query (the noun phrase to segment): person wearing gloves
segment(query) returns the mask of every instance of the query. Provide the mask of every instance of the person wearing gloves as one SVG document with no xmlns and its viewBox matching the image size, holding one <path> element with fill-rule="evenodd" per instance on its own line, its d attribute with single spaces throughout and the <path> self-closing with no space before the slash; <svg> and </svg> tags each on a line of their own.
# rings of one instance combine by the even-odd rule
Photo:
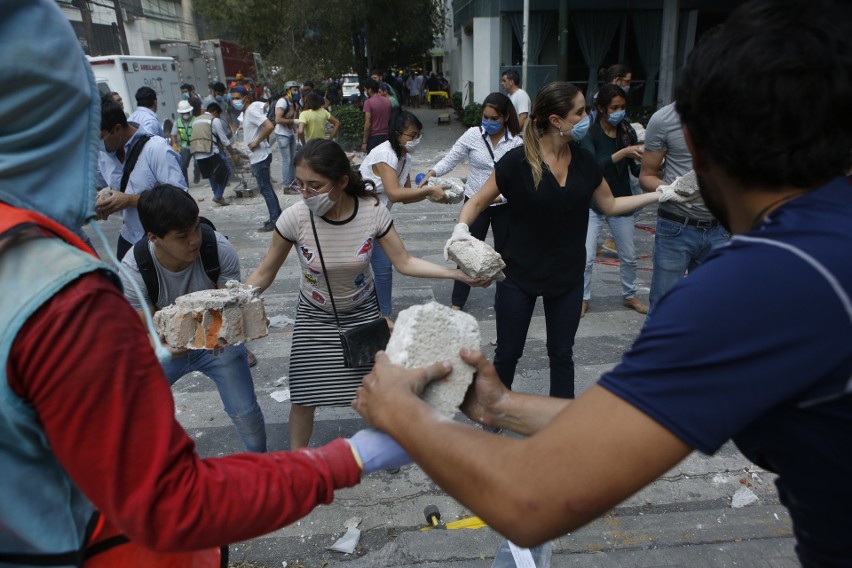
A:
<svg viewBox="0 0 852 568">
<path fill-rule="evenodd" d="M 457 140 L 446 156 L 425 174 L 418 187 L 426 186 L 430 178 L 444 176 L 467 157 L 469 164 L 469 174 L 464 188 L 465 202 L 474 196 L 485 183 L 493 172 L 495 163 L 508 151 L 523 144 L 523 140 L 519 137 L 520 127 L 514 106 L 508 96 L 494 91 L 483 100 L 481 125 L 470 128 Z M 476 238 L 484 241 L 490 225 L 493 229 L 495 242 L 498 238 L 497 233 L 504 200 L 501 196 L 496 202 L 485 208 L 470 225 L 470 233 Z M 451 307 L 456 310 L 463 309 L 470 293 L 470 287 L 457 280 L 454 285 L 451 300 Z"/>
<path fill-rule="evenodd" d="M 388 437 L 370 429 L 311 450 L 202 458 L 176 418 L 174 401 L 158 357 L 150 345 L 143 323 L 123 296 L 115 272 L 74 234 L 95 217 L 95 165 L 99 143 L 100 97 L 91 70 L 70 23 L 53 0 L 0 0 L 0 72 L 21 80 L 19 87 L 0 96 L 4 135 L 0 137 L 0 269 L 0 401 L 0 565 L 81 566 L 88 545 L 116 532 L 127 536 L 96 557 L 105 566 L 157 566 L 178 558 L 197 567 L 222 565 L 219 547 L 271 532 L 308 514 L 317 505 L 333 501 L 335 489 L 356 485 L 363 473 L 397 466 L 404 455 Z M 64 126 L 52 137 L 44 137 L 41 106 L 28 104 L 35 96 L 52 109 L 52 116 Z M 110 250 L 95 222 L 90 226 Z"/>
<path fill-rule="evenodd" d="M 757 0 L 740 5 L 723 25 L 690 52 L 675 99 L 703 199 L 718 220 L 735 235 L 727 246 L 715 249 L 698 270 L 679 280 L 660 302 L 622 362 L 572 402 L 506 390 L 480 353 L 461 352 L 462 359 L 476 368 L 476 378 L 462 410 L 480 424 L 509 429 L 529 437 L 494 436 L 441 416 L 416 396 L 430 380 L 442 380 L 449 368 L 439 363 L 426 370 L 397 368 L 381 355 L 353 405 L 366 420 L 395 438 L 433 481 L 475 515 L 519 546 L 532 547 L 570 532 L 603 515 L 670 470 L 694 450 L 706 455 L 718 453 L 731 439 L 749 460 L 774 474 L 779 500 L 789 511 L 798 559 L 803 568 L 849 567 L 852 554 L 849 524 L 852 501 L 852 418 L 852 264 L 847 253 L 852 247 L 852 114 L 836 112 L 852 98 L 852 4 L 833 0 Z M 680 565 L 699 566 L 706 560 L 698 549 Z M 824 104 L 801 107 L 815 91 Z M 793 565 L 793 560 L 779 559 L 773 563 Z"/>
<path fill-rule="evenodd" d="M 495 240 L 495 248 L 506 263 L 506 279 L 497 283 L 495 302 L 497 341 L 494 364 L 504 384 L 511 389 L 517 364 L 523 352 L 527 333 L 537 298 L 543 297 L 545 313 L 550 374 L 550 396 L 574 398 L 573 346 L 581 312 L 588 212 L 591 202 L 605 215 L 622 215 L 659 200 L 659 193 L 614 198 L 594 155 L 578 145 L 590 127 L 583 94 L 575 85 L 565 82 L 554 82 L 543 87 L 537 96 L 529 119 L 523 129 L 523 145 L 508 152 L 495 165 L 495 170 L 478 193 L 465 203 L 445 250 L 455 241 L 473 239 L 469 227 L 487 207 L 502 195 L 507 199 L 505 223 L 511 228 Z"/>
<path fill-rule="evenodd" d="M 596 118 L 590 126 L 589 133 L 579 144 L 595 156 L 603 170 L 603 174 L 614 196 L 631 196 L 630 173 L 639 174 L 639 164 L 642 154 L 642 146 L 637 143 L 636 133 L 626 118 L 626 92 L 613 83 L 602 86 L 595 100 Z M 624 306 L 643 314 L 648 313 L 648 307 L 637 298 L 637 265 L 634 238 L 634 218 L 632 214 L 609 217 L 602 215 L 592 206 L 589 210 L 589 224 L 585 243 L 586 255 L 583 297 L 581 317 L 585 316 L 591 297 L 591 279 L 596 253 L 598 237 L 605 221 L 609 224 L 618 253 Z"/>
<path fill-rule="evenodd" d="M 422 123 L 412 112 L 396 109 L 391 114 L 389 130 L 390 138 L 377 146 L 366 156 L 360 167 L 360 173 L 363 178 L 371 182 L 382 205 L 390 210 L 394 202 L 415 203 L 428 198 L 437 202 L 445 202 L 444 186 L 432 186 L 412 188 L 410 179 L 411 163 L 410 154 L 416 151 L 422 139 Z M 379 244 L 373 252 L 371 266 L 375 276 L 379 304 L 381 312 L 391 326 L 392 300 L 392 262 Z"/>
<path fill-rule="evenodd" d="M 306 447 L 311 439 L 316 406 L 349 406 L 370 365 L 351 368 L 345 366 L 338 325 L 347 330 L 381 318 L 370 263 L 379 243 L 397 270 L 406 275 L 424 278 L 452 278 L 473 285 L 487 285 L 491 282 L 471 279 L 460 270 L 438 265 L 409 255 L 394 227 L 388 209 L 380 204 L 371 182 L 363 179 L 358 171 L 353 170 L 343 149 L 332 140 L 313 139 L 308 141 L 295 157 L 296 175 L 293 189 L 300 192 L 303 198 L 283 212 L 278 220 L 268 252 L 246 283 L 264 290 L 271 284 L 292 249 L 296 249 L 301 268 L 300 291 L 288 371 L 292 405 L 288 421 L 291 449 Z"/>
</svg>

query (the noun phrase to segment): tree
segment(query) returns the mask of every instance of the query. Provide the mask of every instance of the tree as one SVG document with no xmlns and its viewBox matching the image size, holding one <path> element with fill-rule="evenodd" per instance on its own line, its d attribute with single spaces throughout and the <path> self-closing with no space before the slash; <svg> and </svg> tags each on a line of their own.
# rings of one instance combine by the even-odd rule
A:
<svg viewBox="0 0 852 568">
<path fill-rule="evenodd" d="M 278 80 L 318 78 L 339 75 L 353 68 L 362 77 L 367 75 L 368 56 L 373 65 L 385 68 L 396 65 L 403 66 L 423 60 L 443 32 L 445 14 L 441 0 L 407 0 L 404 5 L 394 0 L 325 0 L 320 11 L 315 4 L 301 0 L 194 0 L 195 9 L 217 35 L 232 40 L 262 55 L 270 67 L 282 69 Z"/>
</svg>

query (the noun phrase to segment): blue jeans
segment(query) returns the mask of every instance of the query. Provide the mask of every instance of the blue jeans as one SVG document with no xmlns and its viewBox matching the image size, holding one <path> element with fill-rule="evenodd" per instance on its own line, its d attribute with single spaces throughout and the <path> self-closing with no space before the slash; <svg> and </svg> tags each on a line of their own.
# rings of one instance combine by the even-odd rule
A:
<svg viewBox="0 0 852 568">
<path fill-rule="evenodd" d="M 270 217 L 269 221 L 275 223 L 282 212 L 280 204 L 272 186 L 270 169 L 272 158 L 271 153 L 266 159 L 260 162 L 251 164 L 251 170 L 259 186 L 260 192 L 264 198 L 269 212 Z"/>
<path fill-rule="evenodd" d="M 192 155 L 189 147 L 180 147 L 180 165 L 182 172 L 184 176 L 187 187 L 189 187 L 188 168 Z M 194 162 L 194 177 L 197 177 L 199 175 L 198 166 L 196 162 Z"/>
<path fill-rule="evenodd" d="M 582 298 L 582 287 L 579 282 L 575 287 L 562 295 L 543 299 L 544 305 L 548 355 L 550 366 L 550 397 L 574 398 L 574 375 L 573 348 L 576 332 L 579 326 Z M 495 301 L 497 344 L 493 363 L 501 380 L 507 388 L 511 388 L 517 364 L 523 352 L 528 331 L 537 297 L 529 295 L 508 279 L 496 283 Z"/>
<path fill-rule="evenodd" d="M 276 135 L 277 144 L 281 155 L 282 163 L 282 178 L 284 189 L 288 188 L 293 182 L 295 178 L 294 162 L 296 142 L 296 136 Z"/>
<path fill-rule="evenodd" d="M 646 324 L 660 299 L 672 289 L 686 272 L 694 270 L 708 255 L 714 247 L 725 244 L 731 236 L 720 224 L 711 229 L 700 229 L 659 217 L 656 225 L 653 266 L 653 273 L 649 301 L 649 312 Z"/>
<path fill-rule="evenodd" d="M 163 368 L 170 385 L 191 372 L 198 371 L 214 381 L 227 413 L 234 424 L 245 449 L 251 452 L 266 452 L 266 435 L 263 414 L 257 402 L 251 373 L 248 364 L 246 348 L 241 345 L 225 347 L 221 353 L 215 356 L 211 350 L 191 350 L 184 356 L 177 357 L 164 364 Z"/>
<path fill-rule="evenodd" d="M 635 297 L 637 290 L 636 280 L 637 274 L 637 264 L 635 252 L 634 233 L 634 215 L 607 217 L 590 209 L 587 235 L 586 240 L 586 260 L 584 278 L 583 300 L 588 301 L 591 297 L 590 288 L 593 265 L 595 260 L 598 237 L 605 221 L 609 224 L 618 253 L 623 297 L 627 299 Z"/>
<path fill-rule="evenodd" d="M 371 266 L 374 273 L 375 285 L 381 313 L 383 317 L 390 317 L 392 310 L 392 291 L 393 269 L 392 263 L 383 250 L 377 240 L 375 244 L 371 258 Z"/>
</svg>

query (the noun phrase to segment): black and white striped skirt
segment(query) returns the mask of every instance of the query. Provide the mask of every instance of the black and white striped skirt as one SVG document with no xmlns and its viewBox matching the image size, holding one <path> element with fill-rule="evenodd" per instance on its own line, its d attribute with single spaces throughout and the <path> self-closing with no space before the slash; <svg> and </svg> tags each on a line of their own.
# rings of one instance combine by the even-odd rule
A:
<svg viewBox="0 0 852 568">
<path fill-rule="evenodd" d="M 289 380 L 291 399 L 293 403 L 304 406 L 348 406 L 354 398 L 356 390 L 361 384 L 364 376 L 370 372 L 372 364 L 356 368 L 345 368 L 342 347 L 334 315 L 316 307 L 300 294 L 294 329 L 289 366 Z M 338 312 L 342 328 L 346 330 L 381 318 L 376 295 L 372 295 L 353 312 Z"/>
</svg>

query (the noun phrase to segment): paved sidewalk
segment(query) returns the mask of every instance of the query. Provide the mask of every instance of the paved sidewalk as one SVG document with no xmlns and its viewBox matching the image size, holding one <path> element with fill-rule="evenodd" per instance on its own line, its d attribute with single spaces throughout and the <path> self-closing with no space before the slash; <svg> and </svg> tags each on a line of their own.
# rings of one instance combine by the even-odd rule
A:
<svg viewBox="0 0 852 568">
<path fill-rule="evenodd" d="M 729 443 L 714 457 L 694 454 L 656 482 L 597 521 L 554 542 L 551 566 L 605 568 L 650 567 L 749 567 L 784 568 L 796 566 L 789 515 L 778 503 L 772 476 L 752 465 Z M 437 504 L 446 523 L 472 514 L 444 493 L 416 466 L 407 466 L 396 476 L 381 471 L 366 477 L 359 486 L 338 492 L 332 504 L 320 507 L 299 522 L 268 535 L 231 546 L 231 558 L 234 565 L 279 568 L 286 562 L 288 568 L 411 566 L 463 568 L 488 568 L 502 538 L 489 529 L 422 531 L 424 506 Z M 613 257 L 600 257 L 593 273 L 593 303 L 578 332 L 575 350 L 577 391 L 581 393 L 618 362 L 640 330 L 644 316 L 622 307 L 617 263 Z M 266 418 L 269 450 L 288 449 L 287 415 L 290 402 L 277 402 L 269 395 L 286 389 L 288 358 L 298 290 L 299 266 L 292 254 L 263 298 L 273 326 L 268 337 L 250 343 L 259 361 L 253 372 L 257 394 Z M 219 456 L 241 451 L 240 443 L 212 382 L 199 374 L 183 378 L 174 387 L 177 417 L 195 441 L 202 456 Z M 263 198 L 234 199 L 230 207 L 217 206 L 205 181 L 190 188 L 202 211 L 239 250 L 244 279 L 258 266 L 272 237 L 255 230 L 267 216 Z M 411 254 L 443 264 L 442 247 L 452 230 L 460 205 L 421 203 L 396 206 L 392 212 L 397 229 Z M 545 394 L 549 385 L 543 312 L 539 302 L 531 324 L 525 354 L 518 367 L 516 389 Z M 420 109 L 416 112 L 424 124 L 424 139 L 414 156 L 414 174 L 430 169 L 465 129 L 455 118 L 449 125 L 437 125 L 438 110 Z M 449 304 L 451 281 L 417 279 L 394 275 L 394 308 L 398 310 L 431 300 Z M 312 445 L 320 446 L 338 437 L 352 435 L 365 424 L 348 408 L 318 408 Z M 495 336 L 492 289 L 473 289 L 466 310 L 479 320 L 486 356 L 494 355 L 489 343 Z M 640 256 L 640 297 L 646 302 L 651 273 L 652 231 L 636 230 L 637 252 Z M 355 553 L 349 556 L 327 550 L 345 531 L 344 522 L 360 516 L 361 541 Z M 745 508 L 731 508 L 733 493 L 747 486 L 759 499 Z M 114 245 L 119 226 L 116 216 L 101 225 Z M 651 208 L 639 214 L 637 225 L 653 228 L 656 214 Z M 272 173 L 280 197 L 280 153 L 274 147 Z M 299 196 L 281 196 L 282 208 L 295 203 Z M 465 164 L 450 174 L 462 177 L 467 173 Z M 231 198 L 233 185 L 225 193 Z"/>
</svg>

